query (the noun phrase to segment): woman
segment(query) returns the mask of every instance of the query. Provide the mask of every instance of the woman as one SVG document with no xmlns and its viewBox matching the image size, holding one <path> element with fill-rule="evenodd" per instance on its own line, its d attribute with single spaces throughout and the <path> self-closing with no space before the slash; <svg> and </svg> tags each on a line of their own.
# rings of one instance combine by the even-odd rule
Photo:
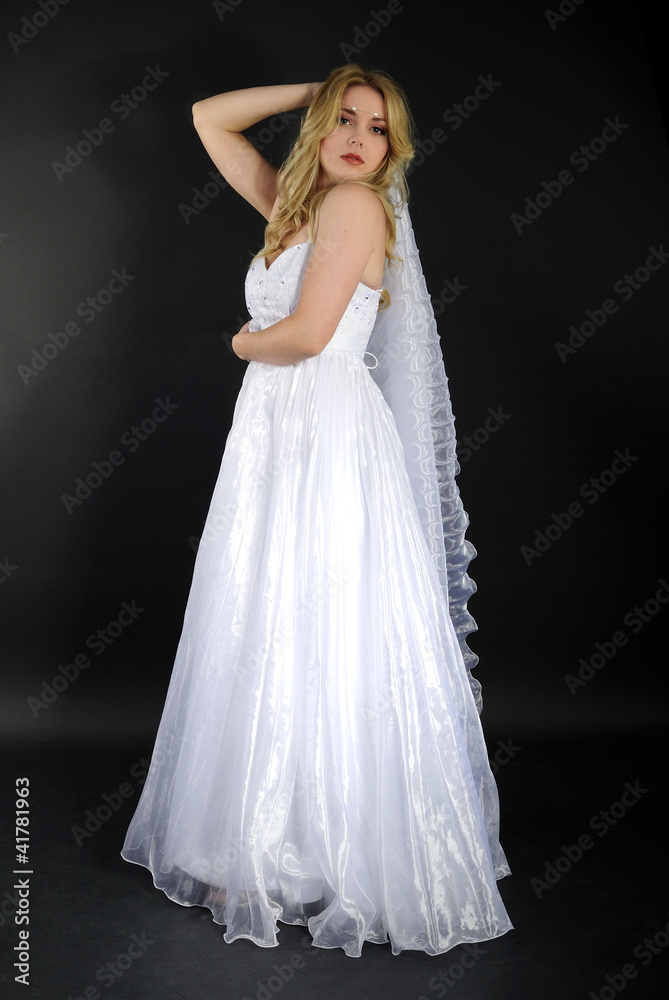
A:
<svg viewBox="0 0 669 1000">
<path fill-rule="evenodd" d="M 465 571 L 474 549 L 463 540 L 466 520 L 453 479 L 455 464 L 453 423 L 437 335 L 406 210 L 404 174 L 412 155 L 409 113 L 401 90 L 389 77 L 351 65 L 335 70 L 324 84 L 264 87 L 221 94 L 194 105 L 194 121 L 203 143 L 226 180 L 268 220 L 264 246 L 252 263 L 245 283 L 251 321 L 232 339 L 235 353 L 249 361 L 196 562 L 183 630 L 149 774 L 121 855 L 152 870 L 155 884 L 181 905 L 205 905 L 225 928 L 227 943 L 244 936 L 265 947 L 277 945 L 277 922 L 308 924 L 315 945 L 360 956 L 364 940 L 438 955 L 458 944 L 498 937 L 511 927 L 495 882 L 509 871 L 498 838 L 498 802 L 477 711 L 478 685 L 468 672 L 475 659 L 463 640 L 474 625 L 464 606 L 473 586 Z M 262 118 L 308 105 L 299 138 L 279 172 L 240 134 Z"/>
</svg>

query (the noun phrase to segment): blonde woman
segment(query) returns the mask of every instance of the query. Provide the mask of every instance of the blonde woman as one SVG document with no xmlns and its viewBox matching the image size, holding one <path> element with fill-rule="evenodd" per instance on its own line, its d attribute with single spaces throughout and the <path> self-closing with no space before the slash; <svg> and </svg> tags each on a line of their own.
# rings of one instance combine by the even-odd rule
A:
<svg viewBox="0 0 669 1000">
<path fill-rule="evenodd" d="M 242 936 L 266 947 L 277 946 L 278 922 L 308 925 L 314 945 L 360 957 L 364 941 L 440 954 L 459 944 L 498 937 L 511 927 L 495 882 L 509 871 L 498 837 L 498 800 L 479 721 L 480 695 L 465 637 L 475 627 L 465 604 L 474 587 L 466 572 L 474 551 L 463 536 L 467 521 L 455 484 L 455 436 L 439 341 L 408 217 L 404 176 L 413 154 L 411 119 L 403 92 L 387 75 L 349 65 L 333 71 L 324 83 L 262 87 L 220 94 L 194 105 L 194 126 L 225 180 L 267 219 L 264 245 L 248 268 L 246 292 L 250 318 L 231 344 L 248 364 L 198 554 L 181 638 L 147 781 L 124 843 L 123 858 L 150 868 L 156 885 L 179 904 L 208 906 L 229 943 Z M 260 120 L 307 106 L 295 146 L 279 171 L 241 134 Z"/>
</svg>

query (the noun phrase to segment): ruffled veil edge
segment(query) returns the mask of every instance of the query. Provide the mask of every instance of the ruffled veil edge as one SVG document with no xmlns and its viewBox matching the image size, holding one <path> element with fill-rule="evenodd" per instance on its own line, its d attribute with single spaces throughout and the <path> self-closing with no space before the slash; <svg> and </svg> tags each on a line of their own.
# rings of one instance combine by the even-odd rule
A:
<svg viewBox="0 0 669 1000">
<path fill-rule="evenodd" d="M 378 358 L 378 366 L 370 370 L 394 416 L 402 443 L 408 472 L 426 540 L 435 561 L 478 711 L 482 709 L 481 685 L 471 672 L 479 660 L 467 644 L 468 635 L 478 628 L 467 608 L 468 599 L 477 589 L 468 574 L 469 563 L 476 555 L 476 549 L 464 538 L 469 519 L 464 509 L 455 477 L 460 471 L 456 456 L 456 433 L 441 345 L 434 313 L 425 282 L 408 209 L 396 188 L 390 194 L 396 206 L 396 241 L 394 253 L 402 260 L 386 267 L 384 282 L 391 297 L 390 307 L 380 310 L 367 350 Z"/>
</svg>

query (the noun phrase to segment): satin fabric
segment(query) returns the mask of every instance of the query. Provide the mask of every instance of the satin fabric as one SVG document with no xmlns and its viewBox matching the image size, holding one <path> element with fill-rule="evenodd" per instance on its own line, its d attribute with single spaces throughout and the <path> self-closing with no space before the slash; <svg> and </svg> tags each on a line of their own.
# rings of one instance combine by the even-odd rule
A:
<svg viewBox="0 0 669 1000">
<path fill-rule="evenodd" d="M 328 347 L 319 355 L 289 367 L 250 362 L 243 382 L 196 561 L 183 630 L 147 779 L 121 855 L 150 869 L 156 886 L 181 905 L 205 905 L 226 929 L 223 939 L 249 938 L 265 948 L 277 945 L 278 922 L 308 924 L 314 945 L 360 956 L 363 942 L 390 943 L 394 954 L 414 948 L 435 956 L 461 943 L 491 939 L 512 928 L 495 881 L 510 871 L 498 840 L 498 803 L 475 700 L 435 560 L 425 536 L 393 413 L 365 364 L 365 351 L 376 321 L 379 293 L 360 283 Z M 312 243 L 290 247 L 267 269 L 263 259 L 253 262 L 245 282 L 252 329 L 262 329 L 295 310 Z"/>
</svg>

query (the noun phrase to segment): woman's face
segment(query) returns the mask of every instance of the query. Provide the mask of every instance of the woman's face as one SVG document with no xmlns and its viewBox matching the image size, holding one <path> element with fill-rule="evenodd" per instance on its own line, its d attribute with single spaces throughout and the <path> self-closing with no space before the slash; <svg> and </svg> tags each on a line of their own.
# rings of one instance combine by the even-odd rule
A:
<svg viewBox="0 0 669 1000">
<path fill-rule="evenodd" d="M 385 101 L 379 92 L 370 87 L 357 85 L 346 89 L 343 96 L 339 121 L 333 132 L 320 142 L 321 185 L 329 185 L 344 179 L 366 176 L 375 172 L 386 157 L 389 145 L 387 134 L 386 111 Z"/>
</svg>

